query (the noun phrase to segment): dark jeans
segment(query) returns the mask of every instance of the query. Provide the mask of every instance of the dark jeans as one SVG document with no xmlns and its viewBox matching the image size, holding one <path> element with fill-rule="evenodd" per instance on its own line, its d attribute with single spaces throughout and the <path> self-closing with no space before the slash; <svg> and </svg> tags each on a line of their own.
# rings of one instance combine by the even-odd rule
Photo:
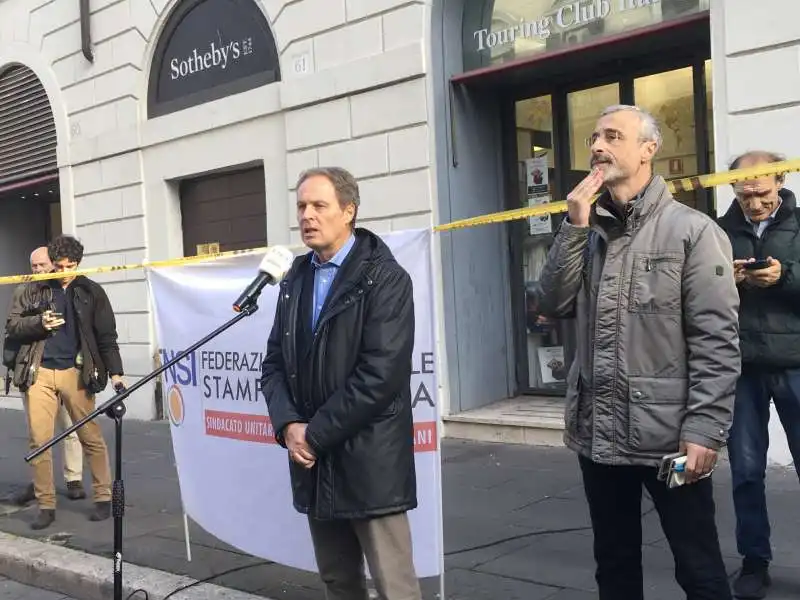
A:
<svg viewBox="0 0 800 600">
<path fill-rule="evenodd" d="M 769 561 L 772 557 L 770 541 L 770 526 L 766 504 L 765 479 L 769 441 L 768 424 L 770 416 L 770 398 L 773 401 L 786 434 L 796 470 L 800 477 L 800 370 L 788 370 L 768 372 L 745 367 L 737 384 L 733 425 L 729 434 L 728 451 L 732 473 L 733 497 L 737 520 L 736 531 L 738 552 L 744 557 Z"/>
<path fill-rule="evenodd" d="M 594 555 L 597 566 L 596 573 L 600 600 L 643 600 L 642 543 L 642 521 L 641 510 L 642 488 L 646 487 L 653 501 L 675 560 L 676 580 L 685 592 L 687 600 L 728 600 L 732 597 L 719 544 L 715 520 L 715 507 L 711 477 L 693 484 L 671 489 L 663 482 L 657 480 L 657 469 L 648 467 L 600 465 L 580 456 L 584 485 L 594 532 Z"/>
</svg>

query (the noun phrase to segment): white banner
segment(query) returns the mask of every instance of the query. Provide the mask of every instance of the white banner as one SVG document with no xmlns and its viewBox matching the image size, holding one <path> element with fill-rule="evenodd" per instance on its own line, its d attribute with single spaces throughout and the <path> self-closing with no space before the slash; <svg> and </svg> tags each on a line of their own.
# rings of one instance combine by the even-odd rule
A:
<svg viewBox="0 0 800 600">
<path fill-rule="evenodd" d="M 209 532 L 225 542 L 255 556 L 300 569 L 317 571 L 306 517 L 293 509 L 286 450 L 275 444 L 265 401 L 259 389 L 260 368 L 274 316 L 278 287 L 269 285 L 260 296 L 259 310 L 167 370 L 162 376 L 182 497 L 187 514 Z M 440 469 L 435 380 L 433 300 L 431 270 L 431 233 L 426 230 L 387 234 L 382 237 L 413 280 L 416 323 L 412 393 L 419 508 L 410 512 L 416 569 L 420 578 L 441 575 L 443 560 Z M 162 364 L 235 316 L 231 305 L 256 274 L 262 253 L 161 269 L 147 270 Z"/>
</svg>

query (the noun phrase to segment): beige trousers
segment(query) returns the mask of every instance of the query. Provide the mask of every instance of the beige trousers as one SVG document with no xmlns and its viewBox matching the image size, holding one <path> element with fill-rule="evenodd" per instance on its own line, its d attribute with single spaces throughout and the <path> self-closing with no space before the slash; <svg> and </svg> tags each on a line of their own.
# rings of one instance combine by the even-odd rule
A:
<svg viewBox="0 0 800 600">
<path fill-rule="evenodd" d="M 344 520 L 322 521 L 308 518 L 317 563 L 321 577 L 326 588 L 326 600 L 369 600 L 363 563 L 365 557 L 380 600 L 421 600 L 421 593 L 413 562 L 411 535 L 407 512 L 390 516 L 360 520 Z"/>
<path fill-rule="evenodd" d="M 37 448 L 53 437 L 60 397 L 73 422 L 81 420 L 95 409 L 95 398 L 83 387 L 78 369 L 55 370 L 40 367 L 35 384 L 27 392 L 27 410 L 31 450 Z M 95 421 L 90 421 L 77 430 L 78 437 L 89 463 L 93 481 L 93 498 L 95 502 L 111 501 L 111 477 L 107 449 L 99 424 Z M 31 461 L 33 472 L 34 489 L 40 509 L 55 509 L 56 501 L 52 463 L 52 451 L 48 450 Z"/>
<path fill-rule="evenodd" d="M 82 482 L 83 462 L 83 451 L 77 433 L 73 432 L 63 439 L 64 465 L 64 478 L 67 483 L 74 482 Z M 71 427 L 73 422 L 63 402 L 60 402 L 57 417 L 59 427 L 62 431 Z M 28 418 L 28 397 L 26 393 L 22 393 L 22 397 L 26 415 Z M 30 424 L 28 420 L 28 426 L 30 431 Z"/>
</svg>

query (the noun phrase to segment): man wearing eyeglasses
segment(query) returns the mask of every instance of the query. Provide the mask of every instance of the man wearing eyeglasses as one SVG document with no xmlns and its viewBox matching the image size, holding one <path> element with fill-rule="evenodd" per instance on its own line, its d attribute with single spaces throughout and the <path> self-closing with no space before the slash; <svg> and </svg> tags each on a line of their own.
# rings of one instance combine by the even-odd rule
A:
<svg viewBox="0 0 800 600">
<path fill-rule="evenodd" d="M 768 424 L 772 399 L 786 433 L 795 468 L 800 476 L 800 314 L 797 307 L 800 302 L 800 213 L 794 193 L 784 187 L 784 175 L 773 175 L 733 185 L 736 199 L 720 222 L 732 242 L 736 281 L 740 298 L 740 330 L 742 358 L 742 374 L 737 384 L 733 422 L 728 448 L 732 477 L 738 551 L 743 558 L 742 568 L 734 584 L 734 594 L 739 598 L 763 598 L 771 582 L 768 570 L 772 555 L 765 489 L 765 475 L 769 442 Z M 772 152 L 754 151 L 738 156 L 730 166 L 735 169 L 780 162 L 784 158 Z"/>
<path fill-rule="evenodd" d="M 14 370 L 14 383 L 28 397 L 28 416 L 31 449 L 38 448 L 52 437 L 60 396 L 74 422 L 80 421 L 95 409 L 95 395 L 106 388 L 109 376 L 116 386 L 123 386 L 123 368 L 118 346 L 115 318 L 109 299 L 100 285 L 85 277 L 74 274 L 83 257 L 83 245 L 72 236 L 59 236 L 47 248 L 55 270 L 64 274 L 61 278 L 29 283 L 10 311 L 6 329 L 8 337 L 21 343 Z M 91 521 L 101 521 L 110 518 L 111 480 L 107 449 L 99 424 L 95 421 L 90 421 L 77 430 L 92 473 L 94 510 L 90 516 Z M 51 525 L 55 519 L 56 498 L 53 479 L 52 454 L 49 450 L 31 461 L 35 493 L 40 511 L 30 527 L 35 530 L 41 530 Z"/>
<path fill-rule="evenodd" d="M 576 357 L 569 371 L 566 404 L 565 444 L 577 453 L 594 534 L 594 551 L 600 600 L 644 600 L 642 561 L 642 489 L 649 492 L 674 557 L 676 578 L 689 600 L 729 600 L 731 596 L 716 527 L 711 474 L 731 423 L 735 385 L 740 371 L 737 310 L 739 299 L 734 282 L 730 242 L 711 218 L 674 200 L 664 179 L 653 172 L 653 162 L 663 139 L 654 116 L 635 106 L 613 106 L 602 112 L 592 135 L 591 173 L 567 196 L 568 215 L 556 236 L 539 282 L 539 308 L 547 317 L 573 317 L 577 333 Z M 670 486 L 659 478 L 659 467 L 677 452 L 686 457 L 683 485 Z M 604 188 L 595 203 L 591 199 Z"/>
</svg>

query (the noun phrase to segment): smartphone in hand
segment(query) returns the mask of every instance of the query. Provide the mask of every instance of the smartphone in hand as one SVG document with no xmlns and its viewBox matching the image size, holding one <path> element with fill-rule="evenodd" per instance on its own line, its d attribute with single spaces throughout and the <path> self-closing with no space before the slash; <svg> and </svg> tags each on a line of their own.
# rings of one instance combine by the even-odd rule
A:
<svg viewBox="0 0 800 600">
<path fill-rule="evenodd" d="M 65 324 L 65 320 L 62 313 L 58 313 L 50 311 L 48 311 L 43 314 L 43 323 L 47 329 L 55 329 Z"/>
<path fill-rule="evenodd" d="M 759 270 L 764 269 L 770 266 L 770 262 L 764 259 L 759 259 L 761 260 L 757 260 L 743 264 L 742 267 L 747 270 Z"/>
</svg>

